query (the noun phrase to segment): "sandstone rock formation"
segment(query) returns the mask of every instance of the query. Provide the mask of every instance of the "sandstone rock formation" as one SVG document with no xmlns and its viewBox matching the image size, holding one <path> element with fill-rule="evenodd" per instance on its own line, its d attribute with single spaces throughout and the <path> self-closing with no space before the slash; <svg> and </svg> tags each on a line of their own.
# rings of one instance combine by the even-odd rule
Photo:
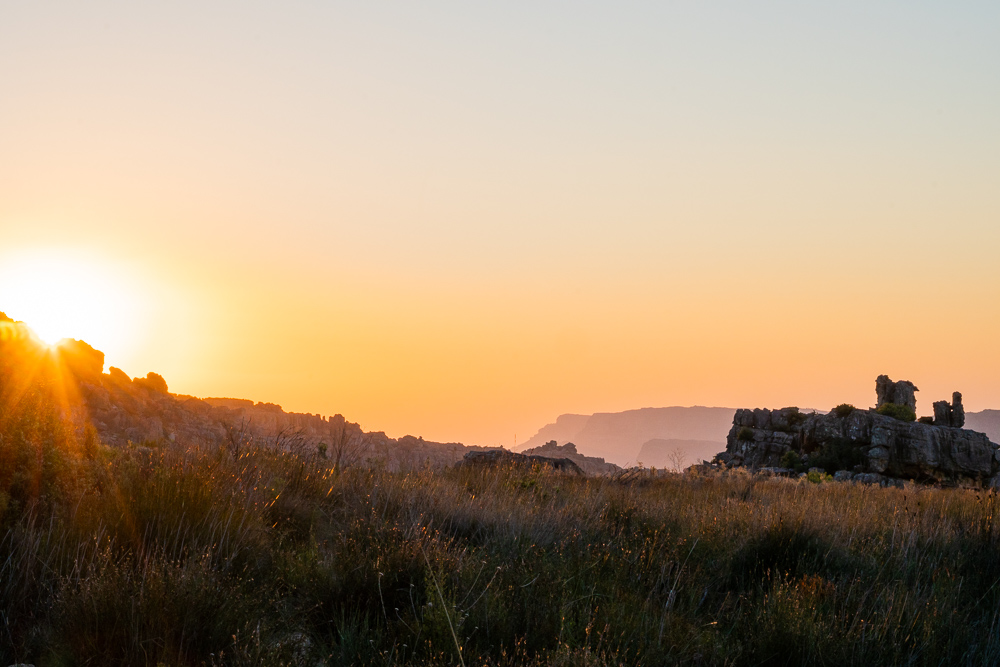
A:
<svg viewBox="0 0 1000 667">
<path fill-rule="evenodd" d="M 908 407 L 912 410 L 916 411 L 916 403 L 915 392 L 920 390 L 911 382 L 903 380 L 895 382 L 885 375 L 879 375 L 876 381 L 876 388 L 877 400 L 876 409 L 881 408 L 887 404 L 891 404 L 902 405 Z"/>
<path fill-rule="evenodd" d="M 964 407 L 962 403 L 962 394 L 954 391 L 952 404 L 945 401 L 938 401 L 933 404 L 934 412 L 933 424 L 939 426 L 947 426 L 961 428 L 965 425 L 965 414 Z"/>
<path fill-rule="evenodd" d="M 948 485 L 1000 486 L 1000 447 L 982 433 L 953 426 L 964 418 L 960 395 L 956 393 L 955 404 L 947 414 L 948 423 L 932 424 L 904 421 L 879 414 L 874 410 L 862 410 L 844 405 L 825 415 L 801 413 L 796 407 L 777 410 L 737 410 L 728 438 L 726 451 L 717 456 L 719 461 L 728 465 L 802 470 L 816 466 L 844 480 L 848 473 L 861 481 L 875 479 L 858 475 L 876 475 L 882 478 L 911 479 Z M 879 402 L 915 406 L 915 402 L 910 402 L 912 383 L 893 383 L 881 375 L 877 384 Z"/>
</svg>

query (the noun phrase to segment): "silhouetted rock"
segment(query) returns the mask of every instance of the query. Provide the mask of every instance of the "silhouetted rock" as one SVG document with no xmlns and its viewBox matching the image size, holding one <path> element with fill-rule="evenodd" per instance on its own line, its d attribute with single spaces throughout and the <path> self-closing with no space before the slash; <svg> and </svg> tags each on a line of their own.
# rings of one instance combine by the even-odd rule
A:
<svg viewBox="0 0 1000 667">
<path fill-rule="evenodd" d="M 940 426 L 947 426 L 960 428 L 964 426 L 965 422 L 965 414 L 964 407 L 962 403 L 962 396 L 960 392 L 954 392 L 952 404 L 945 401 L 938 401 L 933 404 L 934 410 L 934 415 L 933 424 Z"/>
<path fill-rule="evenodd" d="M 525 450 L 521 453 L 528 456 L 544 457 L 550 459 L 567 459 L 572 461 L 580 467 L 584 473 L 591 475 L 603 475 L 612 474 L 621 470 L 619 466 L 607 462 L 602 458 L 584 456 L 578 452 L 575 443 L 567 443 L 561 446 L 554 439 L 539 447 Z"/>
<path fill-rule="evenodd" d="M 915 412 L 916 408 L 916 403 L 915 392 L 920 390 L 913 383 L 905 380 L 895 382 L 885 375 L 879 375 L 876 381 L 876 386 L 877 400 L 876 409 L 880 408 L 887 404 L 893 404 L 906 406 Z"/>
<path fill-rule="evenodd" d="M 150 371 L 145 378 L 135 378 L 133 382 L 142 387 L 164 394 L 168 394 L 168 386 L 164 378 L 160 375 Z"/>
<path fill-rule="evenodd" d="M 105 354 L 81 340 L 65 339 L 56 348 L 65 365 L 78 376 L 102 375 L 105 361 Z"/>
<path fill-rule="evenodd" d="M 953 392 L 952 419 L 952 426 L 955 427 L 960 428 L 964 427 L 966 420 L 964 406 L 962 403 L 962 394 L 959 392 Z"/>
</svg>

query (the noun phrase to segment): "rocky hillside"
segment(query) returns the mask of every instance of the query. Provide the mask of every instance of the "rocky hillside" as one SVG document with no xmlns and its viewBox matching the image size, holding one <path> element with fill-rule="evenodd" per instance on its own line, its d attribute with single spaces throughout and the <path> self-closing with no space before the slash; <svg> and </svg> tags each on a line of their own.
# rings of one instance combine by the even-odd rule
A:
<svg viewBox="0 0 1000 667">
<path fill-rule="evenodd" d="M 114 366 L 104 373 L 105 355 L 83 341 L 67 340 L 52 349 L 36 340 L 28 327 L 0 313 L 0 394 L 5 404 L 14 403 L 25 386 L 46 386 L 68 422 L 73 424 L 81 440 L 96 435 L 103 443 L 114 446 L 160 447 L 170 443 L 185 447 L 223 446 L 237 449 L 251 442 L 265 442 L 274 446 L 325 456 L 334 464 L 379 463 L 392 470 L 407 466 L 450 465 L 461 460 L 466 452 L 483 449 L 455 443 L 435 443 L 411 435 L 393 440 L 381 432 L 366 432 L 340 415 L 327 416 L 286 412 L 279 405 L 227 398 L 201 398 L 170 393 L 165 379 L 156 373 L 133 379 Z"/>
</svg>

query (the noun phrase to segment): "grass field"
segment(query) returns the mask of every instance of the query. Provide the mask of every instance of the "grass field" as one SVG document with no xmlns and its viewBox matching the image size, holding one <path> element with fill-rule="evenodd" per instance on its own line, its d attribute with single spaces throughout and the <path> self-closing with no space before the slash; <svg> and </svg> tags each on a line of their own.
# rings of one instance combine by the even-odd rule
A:
<svg viewBox="0 0 1000 667">
<path fill-rule="evenodd" d="M 0 449 L 5 465 L 0 503 L 0 661 L 52 665 L 262 665 L 295 664 L 372 665 L 792 665 L 796 664 L 993 665 L 1000 663 L 1000 561 L 995 496 L 966 490 L 893 489 L 748 476 L 640 475 L 622 479 L 566 477 L 536 469 L 459 469 L 397 473 L 365 468 L 331 469 L 319 455 L 282 453 L 248 443 L 241 450 L 183 451 L 166 446 L 111 449 L 96 443 L 73 445 L 55 420 L 34 416 L 27 420 L 5 420 Z"/>
</svg>

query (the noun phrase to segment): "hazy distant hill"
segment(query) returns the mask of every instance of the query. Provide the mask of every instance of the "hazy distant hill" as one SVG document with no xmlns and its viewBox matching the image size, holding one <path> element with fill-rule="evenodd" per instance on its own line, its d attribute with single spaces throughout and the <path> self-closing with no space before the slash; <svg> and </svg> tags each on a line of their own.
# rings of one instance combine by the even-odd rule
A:
<svg viewBox="0 0 1000 667">
<path fill-rule="evenodd" d="M 688 459 L 689 464 L 695 456 L 702 457 L 701 451 L 711 448 L 711 443 L 718 443 L 719 447 L 712 454 L 722 450 L 735 413 L 735 408 L 693 406 L 686 407 L 644 408 L 616 413 L 598 413 L 591 415 L 561 415 L 554 423 L 544 426 L 520 447 L 529 448 L 543 445 L 551 439 L 563 444 L 573 442 L 581 453 L 604 458 L 619 465 L 634 465 L 639 459 L 646 465 L 656 465 L 639 457 L 642 446 L 652 440 L 669 440 L 700 441 L 697 454 L 692 450 Z"/>
<path fill-rule="evenodd" d="M 985 433 L 993 443 L 1000 443 L 1000 410 L 982 410 L 984 411 L 967 413 L 965 428 Z"/>
</svg>

